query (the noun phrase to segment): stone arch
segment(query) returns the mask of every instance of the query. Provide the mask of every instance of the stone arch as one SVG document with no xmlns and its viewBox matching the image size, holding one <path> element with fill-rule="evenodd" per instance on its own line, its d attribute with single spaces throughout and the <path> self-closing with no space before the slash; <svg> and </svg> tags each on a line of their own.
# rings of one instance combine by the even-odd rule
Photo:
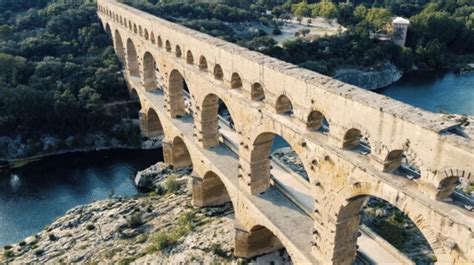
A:
<svg viewBox="0 0 474 265">
<path fill-rule="evenodd" d="M 105 29 L 105 30 L 108 36 L 112 36 L 112 32 L 109 24 L 107 23 L 106 22 Z"/>
<path fill-rule="evenodd" d="M 168 92 L 169 100 L 168 105 L 171 117 L 176 118 L 186 115 L 185 104 L 184 93 L 183 91 L 186 85 L 185 80 L 182 74 L 177 70 L 175 69 L 170 72 L 169 81 Z"/>
<path fill-rule="evenodd" d="M 429 224 L 424 215 L 416 211 L 417 207 L 411 204 L 409 199 L 403 197 L 399 194 L 394 194 L 383 190 L 381 186 L 375 187 L 365 182 L 347 186 L 338 192 L 338 195 L 334 201 L 334 206 L 333 210 L 330 214 L 334 214 L 336 219 L 333 224 L 327 225 L 322 229 L 326 232 L 333 230 L 334 232 L 331 237 L 331 244 L 327 244 L 333 248 L 330 252 L 334 255 L 328 258 L 335 264 L 351 264 L 356 257 L 358 232 L 360 221 L 362 207 L 370 196 L 383 200 L 396 208 L 403 213 L 413 222 L 424 237 L 438 259 L 438 262 L 443 262 L 439 259 L 445 258 L 445 251 L 435 231 L 430 228 Z M 322 231 L 317 231 L 317 239 Z M 328 239 L 323 239 L 324 243 L 328 243 Z"/>
<path fill-rule="evenodd" d="M 175 49 L 175 53 L 176 57 L 180 58 L 182 57 L 182 53 L 181 49 L 179 45 L 176 45 Z"/>
<path fill-rule="evenodd" d="M 120 25 L 123 25 L 123 18 L 121 15 L 119 19 Z"/>
<path fill-rule="evenodd" d="M 181 137 L 177 136 L 173 139 L 172 144 L 172 163 L 173 167 L 177 169 L 187 167 L 193 166 L 193 163 L 188 149 L 187 146 Z"/>
<path fill-rule="evenodd" d="M 252 83 L 251 90 L 251 100 L 256 101 L 262 101 L 265 99 L 265 95 L 264 90 L 261 84 L 257 82 L 253 84 Z"/>
<path fill-rule="evenodd" d="M 199 69 L 202 71 L 207 71 L 208 69 L 207 59 L 205 57 L 201 55 L 199 61 Z"/>
<path fill-rule="evenodd" d="M 274 132 L 266 131 L 261 132 L 253 139 L 250 151 L 250 189 L 252 194 L 263 192 L 270 186 L 271 174 L 272 148 L 274 145 L 274 139 L 278 136 L 291 147 L 292 151 L 294 152 L 301 162 L 302 171 L 304 169 L 305 176 L 299 174 L 301 178 L 306 179 L 309 183 L 310 179 L 304 159 L 305 157 L 295 142 L 290 141 L 290 138 L 284 136 Z M 293 170 L 296 174 L 299 173 Z"/>
<path fill-rule="evenodd" d="M 172 48 L 171 49 L 171 45 L 168 39 L 165 44 L 165 48 L 167 52 L 171 52 Z"/>
<path fill-rule="evenodd" d="M 144 36 L 145 40 L 149 40 L 149 34 L 147 29 L 145 29 L 144 32 Z"/>
<path fill-rule="evenodd" d="M 145 126 L 143 126 L 144 131 L 143 129 L 142 131 L 145 136 L 150 137 L 159 137 L 164 135 L 164 132 L 162 124 L 160 119 L 156 111 L 152 108 L 150 108 L 147 113 Z"/>
<path fill-rule="evenodd" d="M 130 21 L 129 20 L 128 26 L 129 30 L 133 30 L 132 22 Z"/>
<path fill-rule="evenodd" d="M 406 151 L 402 149 L 396 149 L 389 152 L 386 156 L 383 162 L 383 171 L 386 172 L 402 176 L 405 176 L 411 179 L 418 179 L 421 175 L 420 171 L 413 162 L 407 155 Z"/>
<path fill-rule="evenodd" d="M 156 42 L 155 36 L 153 32 L 154 31 L 151 31 L 150 36 L 150 40 L 152 44 L 155 44 Z"/>
<path fill-rule="evenodd" d="M 146 90 L 150 91 L 157 88 L 158 86 L 158 82 L 156 70 L 157 69 L 156 62 L 156 61 L 151 53 L 147 51 L 144 55 L 143 58 L 143 84 Z"/>
<path fill-rule="evenodd" d="M 143 30 L 141 25 L 139 25 L 139 36 L 142 37 L 143 35 Z"/>
<path fill-rule="evenodd" d="M 133 31 L 136 35 L 138 33 L 137 26 L 136 24 L 133 24 Z"/>
<path fill-rule="evenodd" d="M 186 62 L 189 64 L 193 64 L 194 62 L 194 58 L 192 53 L 189 49 L 187 52 L 186 58 Z"/>
<path fill-rule="evenodd" d="M 352 150 L 360 152 L 364 154 L 370 154 L 371 152 L 371 146 L 369 140 L 367 136 L 363 136 L 361 130 L 354 128 L 350 128 L 352 129 L 347 130 L 343 138 L 343 149 L 348 150 Z"/>
<path fill-rule="evenodd" d="M 242 88 L 242 81 L 240 75 L 238 73 L 234 72 L 231 77 L 231 88 L 233 89 L 237 89 Z"/>
<path fill-rule="evenodd" d="M 308 115 L 307 120 L 307 128 L 309 131 L 313 131 L 328 132 L 329 130 L 329 124 L 326 118 L 321 112 L 316 110 L 312 110 Z"/>
<path fill-rule="evenodd" d="M 473 173 L 458 169 L 444 169 L 446 170 L 441 170 L 436 173 L 435 179 L 438 183 L 437 187 L 436 199 L 443 200 L 451 196 L 456 189 L 459 184 L 463 184 L 462 182 L 466 182 L 464 184 L 472 185 L 473 181 L 474 175 Z M 465 196 L 469 196 L 468 194 Z"/>
<path fill-rule="evenodd" d="M 132 40 L 128 38 L 127 43 L 127 65 L 130 76 L 139 77 L 139 68 L 138 57 L 136 49 L 134 44 Z"/>
<path fill-rule="evenodd" d="M 227 203 L 231 201 L 231 198 L 225 185 L 218 175 L 212 171 L 208 171 L 202 178 L 192 178 L 192 197 L 193 205 L 197 207 L 202 207 L 219 206 Z"/>
<path fill-rule="evenodd" d="M 128 24 L 128 23 L 126 18 L 125 17 L 123 21 L 123 25 L 126 29 Z"/>
<path fill-rule="evenodd" d="M 275 109 L 277 114 L 288 115 L 292 115 L 293 113 L 293 106 L 291 101 L 286 95 L 282 95 L 278 97 L 278 98 L 275 105 Z"/>
<path fill-rule="evenodd" d="M 222 82 L 223 78 L 223 72 L 222 67 L 218 64 L 217 63 L 214 67 L 214 76 L 216 80 L 221 80 Z"/>
<path fill-rule="evenodd" d="M 119 31 L 117 30 L 115 30 L 115 34 L 114 38 L 115 42 L 115 50 L 118 57 L 121 63 L 124 64 L 125 62 L 125 52 L 123 43 L 121 35 Z"/>
<path fill-rule="evenodd" d="M 158 45 L 158 47 L 162 48 L 163 44 L 161 37 L 162 36 L 158 36 L 158 41 L 157 39 Z"/>
<path fill-rule="evenodd" d="M 220 103 L 224 104 L 232 119 L 234 114 L 225 102 L 218 96 L 212 93 L 207 95 L 206 95 L 201 105 L 200 118 L 200 124 L 198 124 L 201 133 L 202 139 L 202 144 L 204 148 L 209 148 L 220 144 L 219 140 L 220 136 L 219 127 L 219 107 Z M 230 127 L 235 126 L 234 124 Z"/>
<path fill-rule="evenodd" d="M 234 255 L 238 257 L 251 258 L 276 251 L 285 248 L 278 237 L 274 234 L 267 228 L 261 225 L 256 225 L 248 229 L 241 229 L 237 228 L 235 232 L 235 248 Z"/>
</svg>

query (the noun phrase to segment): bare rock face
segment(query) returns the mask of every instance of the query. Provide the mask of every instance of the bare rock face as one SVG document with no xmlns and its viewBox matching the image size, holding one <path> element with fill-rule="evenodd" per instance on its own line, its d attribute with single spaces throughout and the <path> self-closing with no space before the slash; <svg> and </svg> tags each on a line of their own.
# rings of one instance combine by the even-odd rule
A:
<svg viewBox="0 0 474 265">
<path fill-rule="evenodd" d="M 385 87 L 399 80 L 402 76 L 402 72 L 397 69 L 393 64 L 387 63 L 382 69 L 378 70 L 372 70 L 366 71 L 355 69 L 339 69 L 335 71 L 334 78 L 344 82 L 370 90 L 374 90 L 380 88 Z"/>
<path fill-rule="evenodd" d="M 154 192 L 132 198 L 114 198 L 76 207 L 68 211 L 65 216 L 58 219 L 39 233 L 31 236 L 19 243 L 0 250 L 0 264 L 49 264 L 72 263 L 87 264 L 91 263 L 104 264 L 155 264 L 200 263 L 204 264 L 249 262 L 285 264 L 291 262 L 286 251 L 277 252 L 259 257 L 253 260 L 242 260 L 233 256 L 234 238 L 233 209 L 230 203 L 219 207 L 207 208 L 196 208 L 191 205 L 191 194 L 185 184 L 189 177 L 184 170 L 176 171 L 161 162 L 136 175 L 146 174 L 155 176 L 148 179 L 152 186 L 147 186 L 151 191 L 158 186 L 163 187 L 161 196 Z"/>
</svg>

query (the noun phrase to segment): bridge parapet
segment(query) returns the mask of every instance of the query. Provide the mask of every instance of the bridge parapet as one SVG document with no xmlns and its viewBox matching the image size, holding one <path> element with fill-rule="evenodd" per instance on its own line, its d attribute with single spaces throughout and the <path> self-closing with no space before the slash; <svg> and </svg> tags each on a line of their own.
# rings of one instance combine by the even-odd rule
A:
<svg viewBox="0 0 474 265">
<path fill-rule="evenodd" d="M 155 121 L 159 119 L 163 124 L 165 161 L 182 166 L 189 163 L 181 143 L 175 141 L 168 135 L 174 135 L 172 121 L 187 115 L 187 109 L 191 109 L 192 116 L 184 120 L 193 123 L 193 139 L 205 150 L 219 144 L 220 135 L 217 117 L 218 101 L 222 100 L 227 106 L 235 123 L 239 162 L 240 190 L 255 194 L 266 191 L 270 185 L 270 165 L 268 157 L 273 136 L 280 135 L 289 143 L 302 160 L 310 179 L 318 211 L 314 215 L 316 231 L 325 237 L 315 237 L 315 245 L 320 239 L 331 240 L 330 248 L 320 249 L 327 259 L 337 263 L 333 258 L 341 244 L 335 241 L 338 235 L 345 234 L 345 220 L 336 218 L 339 212 L 354 195 L 343 191 L 367 182 L 372 184 L 363 195 L 381 197 L 404 211 L 420 208 L 419 212 L 429 216 L 429 220 L 417 223 L 423 227 L 439 257 L 454 253 L 460 257 L 451 260 L 474 260 L 471 240 L 474 227 L 471 214 L 435 199 L 443 199 L 450 195 L 458 177 L 472 178 L 474 155 L 474 144 L 471 139 L 452 134 L 440 134 L 444 129 L 456 126 L 458 122 L 445 116 L 423 111 L 380 95 L 334 80 L 330 78 L 266 56 L 155 17 L 111 0 L 98 0 L 99 16 L 114 39 L 114 46 L 119 58 L 127 67 L 126 76 L 132 89 L 138 90 L 142 104 L 141 119 L 144 134 L 153 135 L 160 131 Z M 415 182 L 389 172 L 401 163 L 405 155 L 421 172 L 421 179 Z M 157 108 L 150 97 L 158 96 L 165 98 L 166 118 L 153 118 L 150 111 Z M 361 135 L 366 138 L 372 154 L 366 155 L 348 150 L 361 143 Z M 183 89 L 188 89 L 190 98 L 184 101 Z M 444 246 L 441 241 L 455 242 L 451 247 Z M 353 260 L 352 247 L 350 253 L 344 260 Z M 202 195 L 200 201 L 216 200 Z M 335 225 L 332 233 L 325 226 L 330 224 Z M 411 214 L 411 218 L 417 222 L 419 215 Z M 196 183 L 198 190 L 207 190 Z M 205 171 L 196 175 L 204 178 Z M 457 238 L 452 237 L 456 233 L 463 234 Z M 350 240 L 343 244 L 353 244 Z"/>
</svg>

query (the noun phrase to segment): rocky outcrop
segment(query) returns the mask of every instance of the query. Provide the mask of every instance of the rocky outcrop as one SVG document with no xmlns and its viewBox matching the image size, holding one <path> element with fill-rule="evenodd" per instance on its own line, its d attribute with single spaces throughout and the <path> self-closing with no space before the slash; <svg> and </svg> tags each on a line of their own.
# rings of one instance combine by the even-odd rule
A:
<svg viewBox="0 0 474 265">
<path fill-rule="evenodd" d="M 403 73 L 399 70 L 392 64 L 386 63 L 382 69 L 376 70 L 369 70 L 367 71 L 363 70 L 342 68 L 335 71 L 334 78 L 346 83 L 347 83 L 370 90 L 374 90 L 380 88 L 385 87 L 392 84 L 397 81 L 401 78 Z"/>
<path fill-rule="evenodd" d="M 138 174 L 151 176 L 149 190 L 156 190 L 159 186 L 161 194 L 154 192 L 132 198 L 115 198 L 96 202 L 74 208 L 42 231 L 15 245 L 7 246 L 0 251 L 0 264 L 59 264 L 63 263 L 100 264 L 183 264 L 195 263 L 202 264 L 227 263 L 235 264 L 245 262 L 285 264 L 291 262 L 286 252 L 277 252 L 250 260 L 242 260 L 233 256 L 234 236 L 233 207 L 230 203 L 220 207 L 206 208 L 196 208 L 191 205 L 191 195 L 185 180 L 189 180 L 189 176 L 184 171 L 177 171 L 162 163 L 159 163 Z"/>
</svg>

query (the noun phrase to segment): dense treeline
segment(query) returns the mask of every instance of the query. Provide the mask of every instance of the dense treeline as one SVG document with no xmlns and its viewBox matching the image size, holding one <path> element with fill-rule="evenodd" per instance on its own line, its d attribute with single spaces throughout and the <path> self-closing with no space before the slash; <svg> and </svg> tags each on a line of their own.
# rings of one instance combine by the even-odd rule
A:
<svg viewBox="0 0 474 265">
<path fill-rule="evenodd" d="M 16 1 L 1 0 L 0 22 L 0 135 L 15 135 L 19 133 L 32 136 L 37 136 L 42 133 L 73 135 L 98 130 L 107 130 L 116 122 L 109 117 L 105 117 L 102 109 L 104 102 L 127 97 L 127 91 L 120 73 L 120 67 L 111 47 L 111 40 L 103 31 L 97 17 L 95 5 L 71 1 L 53 1 L 49 0 L 37 1 Z"/>
<path fill-rule="evenodd" d="M 154 14 L 221 38 L 325 74 L 332 74 L 337 67 L 375 68 L 381 66 L 390 61 L 403 70 L 411 69 L 413 65 L 431 69 L 460 67 L 462 63 L 470 63 L 474 56 L 460 56 L 458 55 L 474 53 L 474 0 L 332 0 L 263 0 L 251 1 L 247 0 L 199 1 L 190 0 L 140 1 L 125 0 L 127 3 Z M 245 35 L 237 33 L 232 27 L 231 23 L 246 22 L 257 22 L 274 28 L 273 34 L 279 34 L 283 22 L 277 19 L 287 19 L 292 16 L 301 17 L 325 17 L 329 19 L 335 18 L 348 29 L 345 33 L 316 40 L 307 40 L 303 38 L 289 41 L 278 47 L 271 36 L 272 33 L 260 31 Z M 382 42 L 370 37 L 372 33 L 387 33 L 393 16 L 401 16 L 411 19 L 406 48 L 401 48 L 389 42 Z M 271 15 L 264 12 L 271 10 Z"/>
</svg>

